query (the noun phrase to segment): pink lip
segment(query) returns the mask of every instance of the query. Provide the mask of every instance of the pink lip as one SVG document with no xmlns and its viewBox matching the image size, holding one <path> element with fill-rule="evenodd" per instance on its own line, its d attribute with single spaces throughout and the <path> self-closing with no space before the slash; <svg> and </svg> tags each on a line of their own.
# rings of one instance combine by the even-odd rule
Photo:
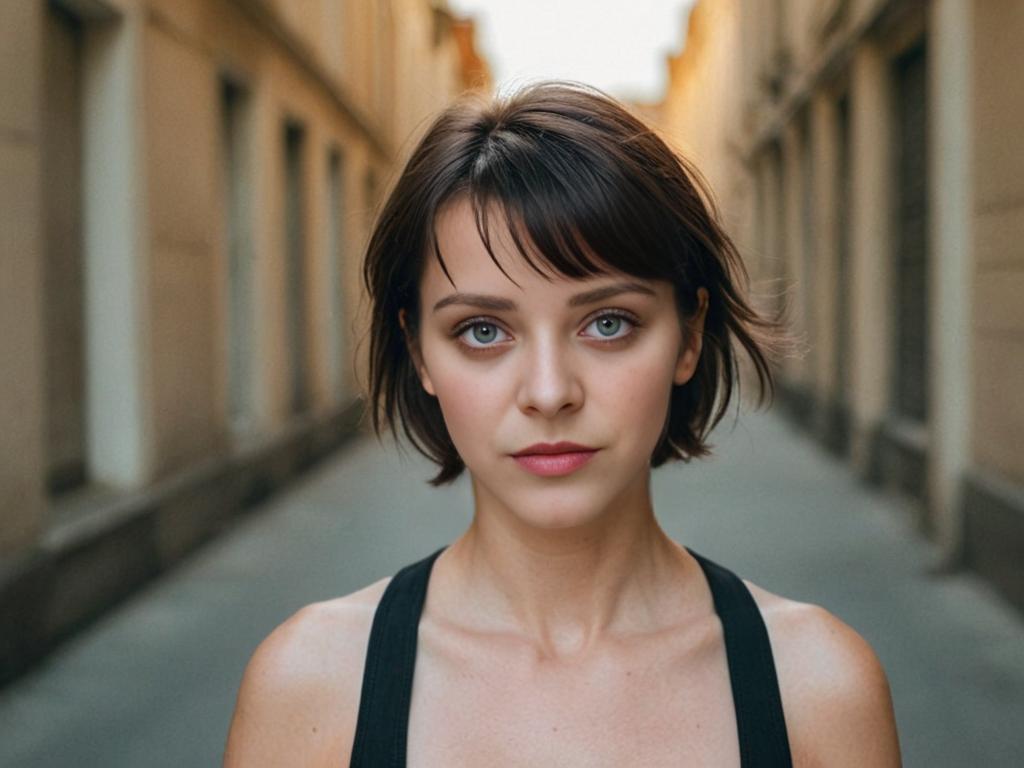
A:
<svg viewBox="0 0 1024 768">
<path fill-rule="evenodd" d="M 536 475 L 543 476 L 560 476 L 569 474 L 578 469 L 588 462 L 596 452 L 596 450 L 588 450 L 562 453 L 517 455 L 513 457 L 522 468 Z"/>
<path fill-rule="evenodd" d="M 584 445 L 582 445 L 567 441 L 561 441 L 554 443 L 536 443 L 513 454 L 515 456 L 519 456 L 529 454 L 551 454 L 593 451 L 597 449 Z"/>
</svg>

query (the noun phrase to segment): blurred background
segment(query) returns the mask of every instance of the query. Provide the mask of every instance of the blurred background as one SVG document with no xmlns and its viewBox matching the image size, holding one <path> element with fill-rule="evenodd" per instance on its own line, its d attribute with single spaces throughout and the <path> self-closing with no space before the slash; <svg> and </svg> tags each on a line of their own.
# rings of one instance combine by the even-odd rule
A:
<svg viewBox="0 0 1024 768">
<path fill-rule="evenodd" d="M 785 310 L 806 351 L 778 361 L 781 390 L 773 408 L 722 422 L 715 459 L 654 473 L 665 529 L 772 591 L 825 605 L 870 640 L 890 674 L 906 765 L 1024 765 L 1024 195 L 1024 3 L 1013 0 L 563 0 L 1 0 L 0 5 L 0 765 L 217 765 L 242 669 L 257 642 L 300 605 L 353 591 L 452 540 L 470 518 L 468 484 L 431 491 L 429 464 L 368 437 L 363 410 L 365 304 L 358 274 L 375 209 L 429 118 L 464 90 L 504 91 L 536 78 L 563 77 L 596 84 L 629 104 L 706 174 L 765 311 Z"/>
</svg>

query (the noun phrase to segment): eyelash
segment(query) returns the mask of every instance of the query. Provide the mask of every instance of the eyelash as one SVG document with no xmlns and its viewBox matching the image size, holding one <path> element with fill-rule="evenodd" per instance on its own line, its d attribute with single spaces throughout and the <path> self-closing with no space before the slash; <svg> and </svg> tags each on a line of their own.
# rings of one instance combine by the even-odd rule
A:
<svg viewBox="0 0 1024 768">
<path fill-rule="evenodd" d="M 634 314 L 625 310 L 614 309 L 602 311 L 588 319 L 584 327 L 586 327 L 597 321 L 607 317 L 614 317 L 624 319 L 633 326 L 633 330 L 625 335 L 610 339 L 598 340 L 600 345 L 613 345 L 630 340 L 635 334 L 641 324 L 638 317 Z M 483 346 L 472 346 L 461 341 L 460 337 L 467 331 L 477 325 L 491 325 L 500 329 L 500 324 L 488 317 L 473 317 L 461 322 L 452 330 L 451 335 L 466 350 L 472 353 L 484 353 L 498 345 L 494 343 Z"/>
</svg>

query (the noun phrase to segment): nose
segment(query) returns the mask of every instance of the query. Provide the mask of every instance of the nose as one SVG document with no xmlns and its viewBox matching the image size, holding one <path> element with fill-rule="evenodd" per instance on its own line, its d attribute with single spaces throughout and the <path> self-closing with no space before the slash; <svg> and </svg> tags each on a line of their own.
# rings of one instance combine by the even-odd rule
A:
<svg viewBox="0 0 1024 768">
<path fill-rule="evenodd" d="M 524 413 L 535 413 L 551 418 L 563 411 L 577 410 L 583 403 L 584 389 L 574 365 L 572 352 L 551 339 L 538 339 L 526 353 L 517 395 L 517 404 Z"/>
</svg>

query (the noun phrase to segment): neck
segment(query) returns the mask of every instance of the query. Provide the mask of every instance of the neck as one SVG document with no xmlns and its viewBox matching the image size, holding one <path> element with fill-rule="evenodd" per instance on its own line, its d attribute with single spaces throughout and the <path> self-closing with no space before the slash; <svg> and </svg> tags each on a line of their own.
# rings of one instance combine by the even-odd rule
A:
<svg viewBox="0 0 1024 768">
<path fill-rule="evenodd" d="M 663 628 L 667 618 L 680 615 L 682 587 L 689 555 L 658 526 L 650 498 L 647 476 L 585 525 L 555 529 L 540 529 L 525 523 L 474 486 L 477 506 L 472 525 L 447 551 L 461 617 L 472 615 L 472 624 L 492 632 L 510 633 L 531 642 L 543 658 L 578 658 L 606 639 Z"/>
</svg>

